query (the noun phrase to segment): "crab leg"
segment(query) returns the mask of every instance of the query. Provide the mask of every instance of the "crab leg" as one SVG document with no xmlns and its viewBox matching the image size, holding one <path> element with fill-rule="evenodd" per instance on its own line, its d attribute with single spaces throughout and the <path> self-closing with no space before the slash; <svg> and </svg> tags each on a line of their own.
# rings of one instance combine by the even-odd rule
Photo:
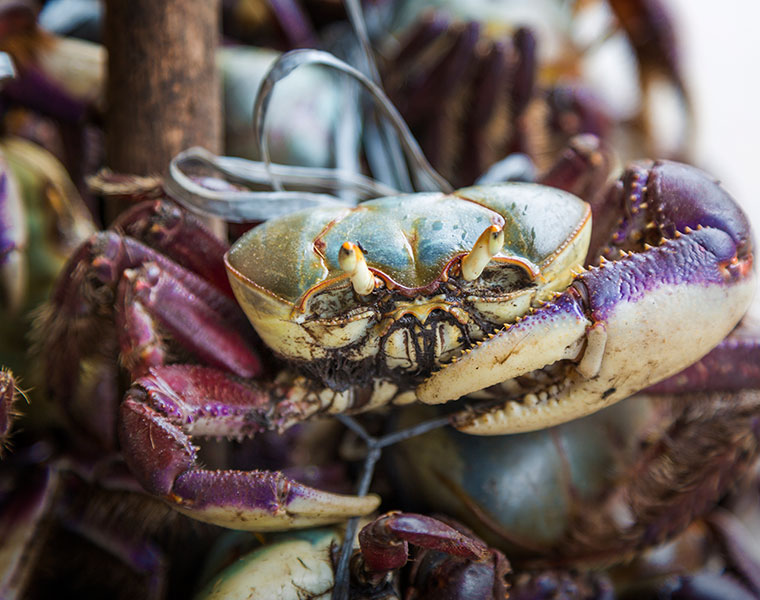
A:
<svg viewBox="0 0 760 600">
<path fill-rule="evenodd" d="M 0 366 L 0 458 L 2 457 L 14 419 L 17 416 L 14 405 L 17 397 L 17 388 L 15 380 L 11 371 Z"/>
<path fill-rule="evenodd" d="M 610 261 L 600 257 L 600 265 L 576 276 L 572 285 L 555 299 L 465 353 L 460 359 L 437 372 L 417 388 L 418 399 L 428 403 L 445 402 L 564 360 L 569 363 L 562 376 L 533 393 L 456 417 L 456 426 L 469 433 L 498 434 L 535 430 L 587 415 L 676 373 L 704 356 L 733 329 L 749 306 L 755 289 L 749 226 L 745 216 L 726 192 L 700 170 L 673 163 L 635 163 L 610 194 L 626 203 L 626 216 L 613 234 L 604 253 L 619 249 L 621 260 Z M 645 240 L 652 233 L 662 237 L 660 245 L 652 248 Z M 622 248 L 635 248 L 638 243 L 646 250 L 635 255 Z"/>
<path fill-rule="evenodd" d="M 233 297 L 232 291 L 224 269 L 223 256 L 229 247 L 207 229 L 205 225 L 193 215 L 166 201 L 154 201 L 141 203 L 124 212 L 114 221 L 112 228 L 121 231 L 147 245 L 173 260 L 190 271 L 198 274 L 228 296 Z"/>
<path fill-rule="evenodd" d="M 141 374 L 148 366 L 162 363 L 166 351 L 161 334 L 172 333 L 172 338 L 184 341 L 191 352 L 241 376 L 255 376 L 261 371 L 260 362 L 245 331 L 252 331 L 237 305 L 215 282 L 215 278 L 199 276 L 155 250 L 166 250 L 180 262 L 202 272 L 219 270 L 225 245 L 203 229 L 197 220 L 164 203 L 153 202 L 137 206 L 119 219 L 117 228 L 145 238 L 149 245 L 111 231 L 99 233 L 83 244 L 70 259 L 47 305 L 35 324 L 38 352 L 47 359 L 45 383 L 73 423 L 101 441 L 105 447 L 113 447 L 119 391 L 114 360 L 119 350 L 117 339 L 122 343 L 124 364 Z M 215 352 L 208 350 L 208 339 L 221 337 L 226 342 Z M 118 328 L 113 326 L 114 298 L 119 298 L 117 313 Z M 194 258 L 192 245 L 209 254 L 203 258 Z M 92 406 L 93 398 L 98 398 L 98 407 Z"/>
<path fill-rule="evenodd" d="M 112 326 L 110 321 L 113 299 L 124 271 L 151 261 L 183 283 L 195 296 L 214 297 L 213 308 L 226 315 L 239 314 L 239 310 L 233 301 L 216 292 L 212 285 L 176 264 L 144 244 L 111 231 L 106 231 L 93 236 L 74 253 L 61 276 L 48 304 L 35 324 L 40 354 L 48 358 L 46 377 L 50 391 L 65 404 L 76 392 L 81 361 L 86 357 L 109 354 L 111 340 Z"/>
<path fill-rule="evenodd" d="M 367 515 L 378 507 L 379 499 L 376 495 L 357 497 L 328 493 L 303 485 L 280 474 L 263 471 L 207 470 L 196 465 L 196 449 L 191 442 L 191 435 L 241 437 L 272 429 L 284 428 L 303 419 L 311 404 L 306 389 L 295 385 L 286 386 L 245 384 L 215 369 L 187 366 L 169 366 L 150 370 L 148 375 L 136 381 L 121 406 L 119 432 L 121 446 L 127 465 L 146 490 L 162 498 L 178 510 L 196 519 L 231 528 L 256 531 L 278 530 L 336 522 L 352 516 Z"/>
<path fill-rule="evenodd" d="M 176 276 L 183 274 L 163 270 L 157 263 L 149 262 L 137 269 L 126 270 L 120 283 L 117 322 L 121 345 L 121 360 L 134 377 L 142 374 L 149 367 L 164 364 L 167 351 L 163 343 L 164 336 L 157 333 L 158 327 L 184 348 L 207 363 L 244 377 L 252 377 L 261 374 L 261 363 L 242 333 L 250 329 L 238 310 L 227 314 L 215 308 L 225 297 L 212 289 L 193 289 L 193 281 L 184 282 Z"/>
<path fill-rule="evenodd" d="M 20 196 L 4 162 L 0 162 L 0 305 L 8 309 L 13 313 L 21 308 L 24 298 L 27 277 L 25 253 L 28 235 L 27 225 L 25 219 L 25 212 Z"/>
</svg>

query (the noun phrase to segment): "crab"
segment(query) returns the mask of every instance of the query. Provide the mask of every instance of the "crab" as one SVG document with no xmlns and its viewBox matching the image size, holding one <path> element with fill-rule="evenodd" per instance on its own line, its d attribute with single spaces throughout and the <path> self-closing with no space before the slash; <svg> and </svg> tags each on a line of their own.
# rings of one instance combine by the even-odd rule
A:
<svg viewBox="0 0 760 600">
<path fill-rule="evenodd" d="M 445 588 L 447 598 L 480 598 L 498 600 L 505 598 L 508 585 L 505 579 L 510 570 L 509 563 L 501 552 L 488 546 L 462 525 L 442 516 L 435 518 L 424 515 L 394 511 L 378 517 L 365 525 L 354 542 L 350 573 L 350 598 L 382 598 L 388 600 L 434 598 Z M 238 532 L 224 537 L 211 554 L 205 570 L 216 573 L 202 588 L 196 598 L 207 600 L 222 598 L 252 598 L 251 589 L 259 596 L 276 596 L 284 599 L 327 598 L 337 585 L 335 578 L 335 551 L 346 533 L 338 526 L 266 536 L 264 544 Z M 408 562 L 411 568 L 402 573 Z M 258 546 L 252 552 L 251 544 Z"/>
<path fill-rule="evenodd" d="M 382 46 L 381 68 L 386 89 L 411 128 L 432 164 L 457 186 L 472 182 L 498 161 L 515 152 L 525 153 L 542 169 L 549 166 L 573 134 L 588 133 L 613 142 L 622 156 L 638 156 L 643 147 L 646 154 L 683 159 L 690 155 L 693 121 L 691 103 L 683 82 L 674 20 L 665 4 L 659 0 L 573 2 L 498 3 L 445 0 L 426 2 L 403 1 L 394 20 L 395 29 Z M 631 85 L 634 74 L 605 72 L 604 80 L 595 75 L 595 64 L 613 56 L 618 64 L 631 64 L 638 72 L 639 89 Z M 675 99 L 680 110 L 663 116 L 662 102 L 656 102 L 653 91 L 658 85 Z M 675 138 L 666 140 L 655 124 L 658 115 L 680 129 Z M 636 106 L 624 106 L 612 91 L 622 86 L 631 90 L 621 95 Z M 631 56 L 615 56 L 626 46 Z"/>
<path fill-rule="evenodd" d="M 617 224 L 601 220 L 602 232 L 591 233 L 591 207 L 570 193 L 533 183 L 469 187 L 452 194 L 427 193 L 377 199 L 352 208 L 317 208 L 274 219 L 248 232 L 224 256 L 232 287 L 259 338 L 253 334 L 232 298 L 221 265 L 224 248 L 188 214 L 168 205 L 141 205 L 123 217 L 114 230 L 96 235 L 74 254 L 38 327 L 43 353 L 49 357 L 48 381 L 75 421 L 113 448 L 116 430 L 123 458 L 144 488 L 193 518 L 236 529 L 273 530 L 329 523 L 374 511 L 380 498 L 325 493 L 276 473 L 202 468 L 191 436 L 242 437 L 269 430 L 282 431 L 313 416 L 366 410 L 416 401 L 433 404 L 466 398 L 451 415 L 451 424 L 469 434 L 494 435 L 541 429 L 595 412 L 677 372 L 702 357 L 732 330 L 747 309 L 755 288 L 751 235 L 747 220 L 733 199 L 706 173 L 678 163 L 645 161 L 631 165 L 599 205 L 622 216 Z M 116 350 L 108 331 L 118 333 L 120 359 L 133 381 L 118 409 L 107 357 Z M 539 386 L 514 395 L 510 380 L 530 374 Z M 77 399 L 99 389 L 104 403 L 98 414 Z M 264 379 L 262 361 L 270 362 L 262 341 L 281 368 L 275 379 Z"/>
</svg>

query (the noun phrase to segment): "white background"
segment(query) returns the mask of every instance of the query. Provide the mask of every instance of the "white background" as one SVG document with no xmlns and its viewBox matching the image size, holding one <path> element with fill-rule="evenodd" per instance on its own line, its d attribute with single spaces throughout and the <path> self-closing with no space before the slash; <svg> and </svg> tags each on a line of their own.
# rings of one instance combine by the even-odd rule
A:
<svg viewBox="0 0 760 600">
<path fill-rule="evenodd" d="M 670 5 L 676 17 L 682 46 L 686 81 L 693 94 L 698 123 L 696 157 L 698 163 L 722 180 L 725 187 L 740 201 L 752 220 L 756 230 L 760 232 L 760 27 L 760 2 L 756 0 L 664 0 Z"/>
</svg>

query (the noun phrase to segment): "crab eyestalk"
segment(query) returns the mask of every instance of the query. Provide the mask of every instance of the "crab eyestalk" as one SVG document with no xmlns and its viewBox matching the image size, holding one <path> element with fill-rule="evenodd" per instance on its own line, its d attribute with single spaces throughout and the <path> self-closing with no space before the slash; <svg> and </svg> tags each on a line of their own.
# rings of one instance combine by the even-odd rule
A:
<svg viewBox="0 0 760 600">
<path fill-rule="evenodd" d="M 338 259 L 340 267 L 348 274 L 353 287 L 357 294 L 362 295 L 368 295 L 375 289 L 375 280 L 374 276 L 368 267 L 362 251 L 358 245 L 347 241 L 341 246 Z"/>
<path fill-rule="evenodd" d="M 502 227 L 497 225 L 491 225 L 483 231 L 476 242 L 472 250 L 461 259 L 461 273 L 463 278 L 468 281 L 473 281 L 479 277 L 487 265 L 491 260 L 502 248 L 504 244 L 504 232 Z"/>
</svg>

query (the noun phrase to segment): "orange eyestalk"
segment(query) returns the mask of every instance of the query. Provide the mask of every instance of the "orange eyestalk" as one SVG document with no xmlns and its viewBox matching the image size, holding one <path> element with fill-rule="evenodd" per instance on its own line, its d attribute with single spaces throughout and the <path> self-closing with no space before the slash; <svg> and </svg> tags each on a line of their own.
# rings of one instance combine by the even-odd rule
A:
<svg viewBox="0 0 760 600">
<path fill-rule="evenodd" d="M 368 267 L 362 251 L 359 246 L 347 241 L 340 248 L 338 259 L 340 267 L 349 275 L 353 287 L 357 294 L 362 295 L 368 295 L 375 289 L 375 279 Z"/>
<path fill-rule="evenodd" d="M 500 251 L 504 243 L 504 233 L 502 228 L 496 225 L 491 225 L 480 235 L 471 251 L 461 259 L 461 269 L 462 277 L 468 281 L 472 281 L 478 278 L 492 258 Z"/>
</svg>

